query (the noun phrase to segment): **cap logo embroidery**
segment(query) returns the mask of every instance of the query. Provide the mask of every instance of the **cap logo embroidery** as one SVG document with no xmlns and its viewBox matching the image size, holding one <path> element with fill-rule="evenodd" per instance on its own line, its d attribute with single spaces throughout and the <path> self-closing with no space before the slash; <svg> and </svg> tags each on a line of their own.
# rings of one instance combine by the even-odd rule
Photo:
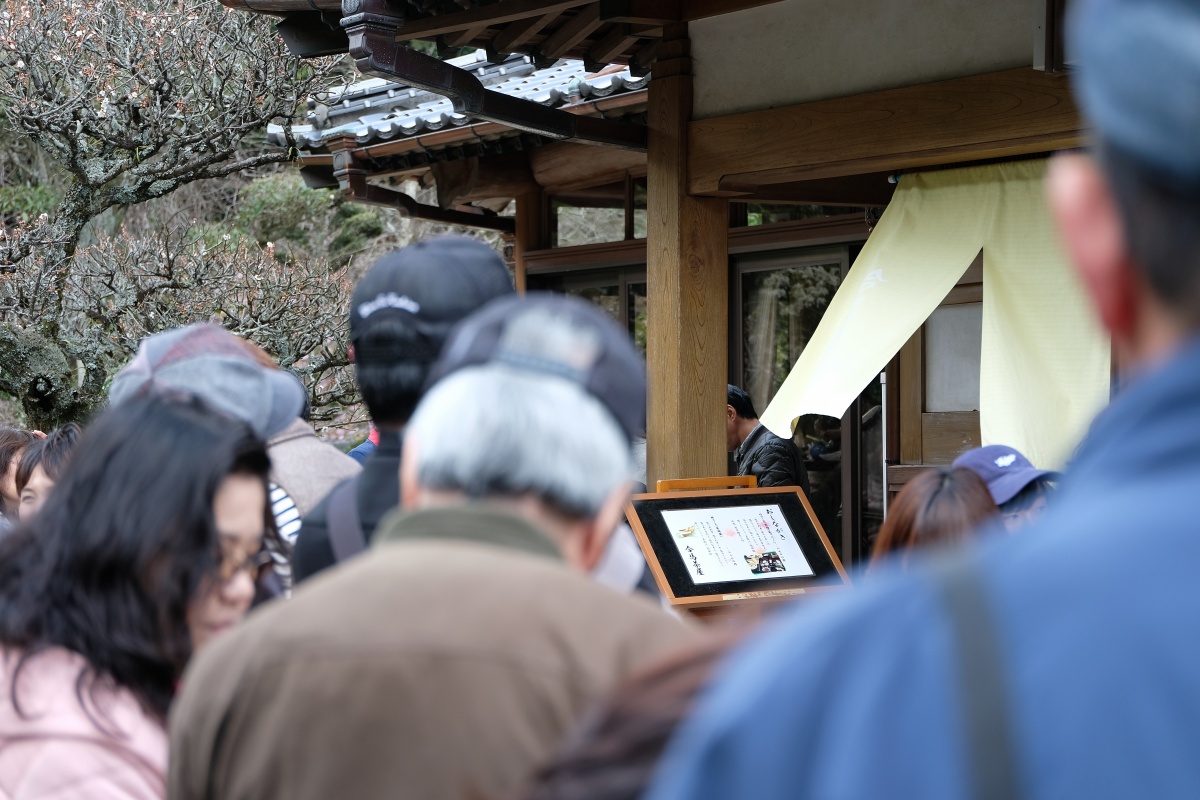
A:
<svg viewBox="0 0 1200 800">
<path fill-rule="evenodd" d="M 1016 459 L 1015 453 L 997 458 L 994 463 L 998 466 L 1002 468 L 1010 466 Z"/>
<path fill-rule="evenodd" d="M 394 292 L 383 294 L 377 295 L 374 299 L 360 304 L 357 310 L 360 317 L 365 318 L 378 311 L 387 308 L 400 309 L 416 315 L 420 310 L 420 304 L 405 295 L 399 295 Z"/>
</svg>

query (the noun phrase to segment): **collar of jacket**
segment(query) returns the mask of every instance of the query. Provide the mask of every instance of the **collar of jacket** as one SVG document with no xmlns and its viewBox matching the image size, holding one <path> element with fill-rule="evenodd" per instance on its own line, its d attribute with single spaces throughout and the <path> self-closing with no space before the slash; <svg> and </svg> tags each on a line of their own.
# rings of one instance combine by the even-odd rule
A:
<svg viewBox="0 0 1200 800">
<path fill-rule="evenodd" d="M 376 449 L 371 458 L 377 454 L 381 457 L 399 457 L 402 450 L 403 434 L 403 430 L 386 430 L 380 429 L 380 434 Z"/>
<path fill-rule="evenodd" d="M 1163 363 L 1130 381 L 1098 415 L 1068 466 L 1061 487 L 1064 492 L 1071 491 L 1077 483 L 1092 491 L 1125 489 L 1131 474 L 1149 480 L 1177 469 L 1179 464 L 1194 463 L 1200 448 L 1200 427 L 1197 423 L 1197 411 L 1200 407 L 1200 335 L 1196 335 Z"/>
<path fill-rule="evenodd" d="M 555 544 L 543 533 L 516 515 L 480 504 L 423 510 L 409 513 L 395 512 L 383 520 L 374 540 L 379 544 L 428 539 L 441 539 L 482 543 L 561 560 L 562 556 Z"/>
<path fill-rule="evenodd" d="M 735 459 L 740 459 L 745 453 L 749 452 L 752 446 L 755 442 L 766 430 L 760 421 L 738 448 L 735 452 Z"/>
<path fill-rule="evenodd" d="M 307 437 L 316 438 L 316 433 L 310 424 L 300 418 L 296 418 L 282 431 L 277 434 L 268 441 L 268 446 L 274 446 L 285 442 Z"/>
</svg>

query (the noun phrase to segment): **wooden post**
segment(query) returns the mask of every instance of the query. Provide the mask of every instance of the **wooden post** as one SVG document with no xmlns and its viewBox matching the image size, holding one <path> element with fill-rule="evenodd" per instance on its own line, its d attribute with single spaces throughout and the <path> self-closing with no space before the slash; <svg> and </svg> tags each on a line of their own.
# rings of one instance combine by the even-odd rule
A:
<svg viewBox="0 0 1200 800">
<path fill-rule="evenodd" d="M 648 102 L 647 364 L 648 375 L 647 485 L 653 486 L 658 479 L 710 477 L 726 474 L 725 417 L 728 350 L 728 202 L 721 198 L 694 197 L 687 195 L 688 125 L 692 110 L 693 84 L 686 25 L 667 25 L 649 89 Z"/>
<path fill-rule="evenodd" d="M 516 199 L 516 226 L 514 255 L 515 259 L 514 274 L 516 291 L 523 294 L 526 290 L 526 254 L 530 251 L 544 248 L 542 194 L 539 190 L 519 195 Z"/>
</svg>

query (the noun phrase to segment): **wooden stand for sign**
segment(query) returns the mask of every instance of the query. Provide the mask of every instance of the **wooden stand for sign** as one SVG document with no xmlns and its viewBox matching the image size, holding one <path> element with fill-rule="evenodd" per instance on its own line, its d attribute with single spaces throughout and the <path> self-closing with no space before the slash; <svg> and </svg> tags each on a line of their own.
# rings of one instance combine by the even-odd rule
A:
<svg viewBox="0 0 1200 800">
<path fill-rule="evenodd" d="M 754 476 L 740 477 L 662 480 L 657 482 L 658 492 L 632 496 L 626 506 L 626 516 L 654 576 L 657 585 L 672 606 L 709 624 L 740 626 L 758 622 L 774 607 L 806 594 L 835 590 L 849 585 L 848 577 L 806 497 L 798 487 L 778 487 L 758 488 Z M 771 495 L 792 494 L 797 496 L 826 556 L 836 573 L 837 581 L 819 585 L 757 590 L 748 587 L 756 585 L 747 581 L 748 590 L 691 596 L 677 596 L 667 576 L 635 505 L 640 502 L 673 501 L 688 498 L 745 497 L 749 495 L 762 495 L 765 503 Z"/>
</svg>

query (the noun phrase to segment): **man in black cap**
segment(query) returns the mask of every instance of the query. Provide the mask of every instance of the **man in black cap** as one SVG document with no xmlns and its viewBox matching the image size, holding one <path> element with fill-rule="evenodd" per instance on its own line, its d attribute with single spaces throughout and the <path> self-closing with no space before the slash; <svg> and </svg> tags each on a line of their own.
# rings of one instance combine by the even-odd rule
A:
<svg viewBox="0 0 1200 800">
<path fill-rule="evenodd" d="M 959 557 L 916 565 L 906 574 L 887 569 L 851 594 L 801 609 L 735 656 L 668 751 L 648 800 L 754 798 L 1181 798 L 1200 797 L 1200 765 L 1192 746 L 1200 737 L 1200 597 L 1196 577 L 1200 559 L 1200 99 L 1200 3 L 1195 0 L 1074 0 L 1068 32 L 1075 94 L 1094 138 L 1092 153 L 1058 156 L 1048 175 L 1048 195 L 1062 238 L 1121 360 L 1128 382 L 1093 424 L 1044 515 L 1022 536 L 993 536 Z"/>
<path fill-rule="evenodd" d="M 367 460 L 360 475 L 339 485 L 305 517 L 295 544 L 292 567 L 297 583 L 361 551 L 371 540 L 379 520 L 399 503 L 398 475 L 403 429 L 418 401 L 430 370 L 452 325 L 488 301 L 514 292 L 508 272 L 499 256 L 484 243 L 464 237 L 444 236 L 422 241 L 380 257 L 354 288 L 350 312 L 350 338 L 358 385 L 380 438 L 377 449 Z"/>
<path fill-rule="evenodd" d="M 434 800 L 512 796 L 553 751 L 591 703 L 666 651 L 695 640 L 696 632 L 647 598 L 616 593 L 589 578 L 619 520 L 630 487 L 631 443 L 645 423 L 645 372 L 633 342 L 599 308 L 572 298 L 543 295 L 497 300 L 463 322 L 448 341 L 430 387 L 405 430 L 403 510 L 382 522 L 371 552 L 300 588 L 289 602 L 267 609 L 204 651 L 190 667 L 172 714 L 170 796 L 176 800 L 246 797 L 295 799 L 404 797 Z"/>
</svg>

